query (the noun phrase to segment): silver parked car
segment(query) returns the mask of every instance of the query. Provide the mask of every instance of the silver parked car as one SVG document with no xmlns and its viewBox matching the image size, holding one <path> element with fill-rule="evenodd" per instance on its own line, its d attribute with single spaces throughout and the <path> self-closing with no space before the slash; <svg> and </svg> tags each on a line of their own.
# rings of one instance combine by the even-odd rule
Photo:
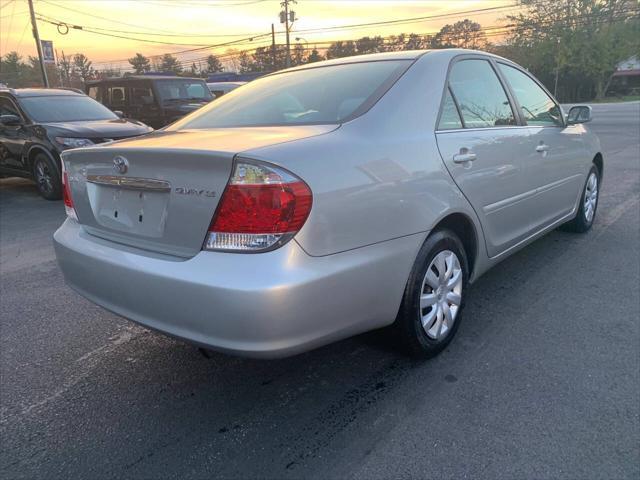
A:
<svg viewBox="0 0 640 480">
<path fill-rule="evenodd" d="M 535 78 L 510 60 L 468 49 L 385 53 L 316 63 L 269 75 L 235 90 L 163 130 L 141 138 L 64 152 L 65 205 L 69 216 L 54 236 L 57 257 L 69 285 L 91 301 L 143 325 L 209 348 L 250 356 L 274 357 L 294 354 L 365 331 L 390 325 L 410 353 L 430 357 L 444 348 L 459 327 L 467 289 L 485 271 L 531 241 L 561 225 L 576 232 L 588 231 L 595 218 L 604 163 L 598 139 L 584 124 L 592 117 L 589 106 L 573 107 L 565 117 L 561 107 Z"/>
</svg>

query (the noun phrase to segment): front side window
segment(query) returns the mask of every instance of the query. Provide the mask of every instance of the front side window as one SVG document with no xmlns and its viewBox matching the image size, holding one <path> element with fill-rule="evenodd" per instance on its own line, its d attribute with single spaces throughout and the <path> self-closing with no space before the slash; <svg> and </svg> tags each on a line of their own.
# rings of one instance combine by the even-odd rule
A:
<svg viewBox="0 0 640 480">
<path fill-rule="evenodd" d="M 20 113 L 11 100 L 7 99 L 9 98 L 0 97 L 0 115 L 13 115 L 21 117 Z"/>
<path fill-rule="evenodd" d="M 20 103 L 22 107 L 34 121 L 43 123 L 54 122 L 62 122 L 85 121 L 106 120 L 119 118 L 114 113 L 104 106 L 96 101 L 86 96 L 58 95 L 60 96 L 50 96 L 28 97 L 20 99 Z"/>
<path fill-rule="evenodd" d="M 207 86 L 203 81 L 183 80 L 159 80 L 156 84 L 156 88 L 160 97 L 163 102 L 168 103 L 175 101 L 211 101 L 213 97 Z"/>
<path fill-rule="evenodd" d="M 224 95 L 208 105 L 170 126 L 168 130 L 257 126 L 329 124 L 337 124 L 377 101 L 410 65 L 412 61 L 402 60 L 363 62 L 311 68 L 280 73 L 257 79 Z"/>
<path fill-rule="evenodd" d="M 149 87 L 131 87 L 131 92 L 130 103 L 137 106 L 144 105 L 152 105 L 154 102 L 154 97 L 152 89 Z"/>
<path fill-rule="evenodd" d="M 472 59 L 459 61 L 453 65 L 450 75 L 449 84 L 456 98 L 466 128 L 483 128 L 501 126 L 516 125 L 516 120 L 506 93 L 488 60 Z"/>
<path fill-rule="evenodd" d="M 515 68 L 499 62 L 499 68 L 506 78 L 521 107 L 525 119 L 528 125 L 539 126 L 563 126 L 562 116 L 560 108 L 538 84 L 526 74 Z"/>
</svg>

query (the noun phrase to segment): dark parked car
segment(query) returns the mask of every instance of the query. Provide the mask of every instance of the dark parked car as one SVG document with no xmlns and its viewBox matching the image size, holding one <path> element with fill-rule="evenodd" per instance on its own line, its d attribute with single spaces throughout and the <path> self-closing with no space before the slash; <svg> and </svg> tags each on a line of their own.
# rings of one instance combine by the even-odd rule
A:
<svg viewBox="0 0 640 480">
<path fill-rule="evenodd" d="M 205 105 L 214 98 L 203 79 L 156 75 L 135 75 L 129 77 L 105 79 L 87 82 L 86 90 L 88 95 L 114 111 L 122 111 L 124 117 L 137 119 L 155 128 L 160 128 Z"/>
<path fill-rule="evenodd" d="M 62 194 L 60 154 L 63 150 L 103 143 L 108 141 L 138 136 L 154 131 L 150 127 L 140 122 L 120 118 L 114 113 L 99 103 L 85 95 L 72 90 L 60 89 L 9 89 L 0 91 L 0 176 L 17 176 L 35 179 L 39 194 L 50 200 L 60 199 Z"/>
</svg>

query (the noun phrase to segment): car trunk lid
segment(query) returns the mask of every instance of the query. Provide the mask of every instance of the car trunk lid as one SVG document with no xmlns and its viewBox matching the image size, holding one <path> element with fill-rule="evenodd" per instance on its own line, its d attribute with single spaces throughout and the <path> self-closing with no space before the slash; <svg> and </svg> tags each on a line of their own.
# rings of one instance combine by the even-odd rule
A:
<svg viewBox="0 0 640 480">
<path fill-rule="evenodd" d="M 292 128 L 278 127 L 224 129 L 192 131 L 158 132 L 141 138 L 121 141 L 102 147 L 76 149 L 63 154 L 74 206 L 79 221 L 90 234 L 126 245 L 160 253 L 189 258 L 200 251 L 216 207 L 231 174 L 234 156 L 245 150 L 308 137 L 332 131 L 336 126 L 297 126 Z"/>
</svg>

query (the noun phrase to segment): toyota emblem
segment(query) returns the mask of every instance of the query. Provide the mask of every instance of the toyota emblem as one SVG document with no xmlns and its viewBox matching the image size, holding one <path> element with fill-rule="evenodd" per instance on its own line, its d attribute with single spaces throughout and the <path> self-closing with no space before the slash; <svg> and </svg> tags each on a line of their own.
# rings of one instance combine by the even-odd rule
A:
<svg viewBox="0 0 640 480">
<path fill-rule="evenodd" d="M 124 174 L 127 172 L 129 166 L 129 162 L 128 161 L 125 157 L 121 156 L 117 156 L 113 159 L 114 169 L 117 173 Z"/>
</svg>

